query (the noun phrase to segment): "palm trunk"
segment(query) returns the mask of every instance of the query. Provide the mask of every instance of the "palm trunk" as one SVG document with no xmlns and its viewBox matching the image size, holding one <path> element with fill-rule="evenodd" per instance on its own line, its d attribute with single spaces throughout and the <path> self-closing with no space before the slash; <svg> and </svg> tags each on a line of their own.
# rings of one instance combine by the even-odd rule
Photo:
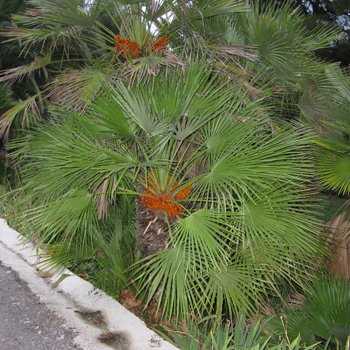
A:
<svg viewBox="0 0 350 350">
<path fill-rule="evenodd" d="M 165 211 L 155 210 L 150 211 L 148 207 L 144 207 L 139 196 L 135 199 L 136 217 L 136 235 L 138 243 L 138 247 L 139 253 L 142 258 L 161 252 L 165 249 L 168 239 L 168 225 L 165 218 Z M 137 184 L 136 186 L 138 193 L 143 193 L 144 189 L 141 184 Z"/>
</svg>

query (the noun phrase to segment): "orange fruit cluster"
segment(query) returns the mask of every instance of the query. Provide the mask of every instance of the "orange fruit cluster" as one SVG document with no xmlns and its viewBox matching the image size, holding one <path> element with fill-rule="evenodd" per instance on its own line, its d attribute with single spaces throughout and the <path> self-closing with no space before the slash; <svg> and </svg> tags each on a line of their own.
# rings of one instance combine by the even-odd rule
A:
<svg viewBox="0 0 350 350">
<path fill-rule="evenodd" d="M 129 58 L 129 59 L 133 57 L 138 56 L 141 54 L 140 45 L 136 42 L 128 38 L 121 38 L 119 34 L 115 36 L 115 47 L 117 51 L 122 52 L 122 53 L 125 58 Z"/>
<path fill-rule="evenodd" d="M 150 196 L 142 196 L 141 199 L 143 206 L 149 206 L 147 207 L 151 210 L 157 209 L 160 210 L 166 210 L 168 216 L 176 215 L 180 215 L 182 211 L 182 207 L 177 204 L 172 202 L 173 198 L 165 194 L 157 195 L 155 196 L 150 190 L 146 190 L 146 194 Z M 151 196 L 153 197 L 148 197 Z"/>
<path fill-rule="evenodd" d="M 115 36 L 115 49 L 120 52 L 122 52 L 123 56 L 130 59 L 134 57 L 137 57 L 141 55 L 141 50 L 140 45 L 136 42 L 128 38 L 122 38 L 119 34 Z M 151 48 L 152 52 L 163 51 L 165 51 L 168 44 L 167 35 L 164 36 L 152 41 L 151 44 Z M 145 41 L 144 44 L 145 46 Z"/>
<path fill-rule="evenodd" d="M 168 44 L 167 35 L 163 36 L 165 37 L 161 37 L 157 39 L 152 41 L 151 44 L 151 48 L 152 52 L 159 51 L 165 51 Z"/>
<path fill-rule="evenodd" d="M 152 179 L 153 175 L 152 172 L 149 177 L 149 181 L 148 186 L 149 188 L 145 187 L 146 193 L 147 196 L 142 196 L 141 199 L 143 206 L 147 206 L 150 210 L 158 209 L 159 210 L 166 210 L 168 216 L 177 215 L 181 215 L 182 211 L 182 207 L 174 202 L 174 200 L 182 200 L 188 198 L 191 192 L 191 185 L 181 190 L 173 196 L 171 196 L 178 188 L 178 183 L 179 182 L 175 181 L 168 195 L 164 190 L 159 190 Z M 170 183 L 171 177 L 170 175 L 168 178 L 168 184 Z M 160 183 L 159 178 L 157 183 Z M 157 194 L 158 191 L 161 194 Z M 152 191 L 149 189 L 150 187 Z"/>
</svg>

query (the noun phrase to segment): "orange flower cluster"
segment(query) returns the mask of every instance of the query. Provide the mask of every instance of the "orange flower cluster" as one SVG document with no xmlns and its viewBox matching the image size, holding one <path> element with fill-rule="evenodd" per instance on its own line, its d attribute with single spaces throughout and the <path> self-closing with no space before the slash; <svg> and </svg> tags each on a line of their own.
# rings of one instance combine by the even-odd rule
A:
<svg viewBox="0 0 350 350">
<path fill-rule="evenodd" d="M 159 191 L 159 190 L 154 182 L 150 177 L 154 177 L 152 173 L 150 173 L 148 187 L 152 189 L 152 191 L 145 186 L 147 196 L 142 196 L 141 199 L 143 206 L 147 206 L 151 210 L 157 209 L 160 210 L 166 210 L 168 216 L 177 215 L 181 215 L 182 211 L 182 207 L 174 202 L 174 200 L 182 200 L 188 198 L 191 192 L 191 185 L 181 190 L 173 196 L 171 196 L 178 188 L 178 183 L 179 182 L 175 181 L 168 195 L 164 190 Z M 170 175 L 168 178 L 168 184 L 170 183 L 171 177 Z M 160 194 L 155 193 L 160 191 Z M 159 178 L 158 181 L 160 183 Z"/>
<path fill-rule="evenodd" d="M 125 58 L 129 58 L 129 59 L 133 57 L 138 56 L 141 54 L 140 45 L 136 42 L 128 38 L 121 38 L 120 35 L 116 35 L 115 38 L 115 47 L 117 51 L 122 52 L 122 53 Z"/>
<path fill-rule="evenodd" d="M 161 37 L 157 39 L 152 41 L 151 44 L 151 48 L 152 52 L 159 51 L 165 51 L 168 44 L 167 35 L 163 36 L 165 37 Z"/>
</svg>

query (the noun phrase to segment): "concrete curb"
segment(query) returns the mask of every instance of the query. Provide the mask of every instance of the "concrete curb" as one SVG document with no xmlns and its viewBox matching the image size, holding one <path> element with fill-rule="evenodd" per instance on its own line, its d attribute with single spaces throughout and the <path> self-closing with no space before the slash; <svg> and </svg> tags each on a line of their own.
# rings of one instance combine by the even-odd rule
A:
<svg viewBox="0 0 350 350">
<path fill-rule="evenodd" d="M 62 275 L 53 275 L 48 282 L 37 276 L 35 264 L 38 260 L 35 251 L 31 245 L 22 245 L 18 238 L 19 233 L 10 228 L 4 219 L 0 219 L 0 261 L 19 273 L 20 278 L 27 282 L 30 288 L 48 308 L 55 312 L 56 314 L 67 327 L 76 329 L 77 335 L 74 341 L 82 348 L 88 350 L 104 350 L 114 348 L 98 341 L 97 338 L 104 332 L 111 332 L 119 335 L 120 341 L 119 350 L 176 350 L 177 348 L 164 340 L 146 326 L 142 321 L 116 301 L 102 291 L 93 287 L 90 283 L 74 275 L 68 269 L 61 273 L 72 275 L 65 279 L 56 287 L 51 287 Z M 86 312 L 92 312 L 101 311 L 105 322 L 106 326 L 95 325 L 85 320 L 75 310 Z"/>
</svg>

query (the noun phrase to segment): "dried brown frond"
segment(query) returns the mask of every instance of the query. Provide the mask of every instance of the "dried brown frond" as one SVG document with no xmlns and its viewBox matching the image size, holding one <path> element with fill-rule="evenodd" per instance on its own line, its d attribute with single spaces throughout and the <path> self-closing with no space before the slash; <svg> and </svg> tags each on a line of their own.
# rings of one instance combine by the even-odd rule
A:
<svg viewBox="0 0 350 350">
<path fill-rule="evenodd" d="M 153 77 L 154 77 L 159 73 L 161 69 L 165 69 L 167 71 L 170 67 L 181 66 L 185 66 L 185 63 L 180 59 L 174 55 L 166 53 L 164 56 L 152 56 L 136 58 L 131 62 L 127 63 L 124 67 L 124 75 L 128 77 L 129 87 L 133 85 L 137 81 L 138 86 L 142 82 L 145 84 L 149 83 Z"/>
<path fill-rule="evenodd" d="M 230 45 L 222 45 L 220 46 L 212 46 L 211 49 L 213 49 L 225 54 L 238 56 L 249 60 L 253 62 L 256 61 L 257 57 L 258 57 L 256 53 L 252 53 L 253 49 L 255 49 L 255 47 L 250 45 L 228 46 Z"/>
<path fill-rule="evenodd" d="M 62 45 L 67 60 L 69 60 L 69 51 L 72 47 L 70 45 L 71 43 L 75 43 L 77 47 L 82 47 L 81 34 L 84 28 L 77 26 L 57 27 L 48 25 L 43 26 L 36 28 L 23 28 L 25 27 L 2 30 L 1 35 L 10 38 L 3 42 L 19 41 L 20 39 L 22 49 L 21 54 L 27 55 L 28 52 L 34 47 L 39 48 L 41 54 L 48 51 L 52 52 L 58 49 L 58 44 Z M 76 51 L 76 49 L 72 49 Z"/>
<path fill-rule="evenodd" d="M 29 77 L 34 71 L 43 67 L 50 63 L 51 59 L 51 58 L 47 56 L 45 57 L 36 57 L 34 61 L 28 64 L 2 71 L 0 75 L 0 82 L 8 81 L 11 84 L 17 81 L 21 82 L 26 75 Z"/>
<path fill-rule="evenodd" d="M 47 86 L 49 88 L 49 92 L 46 97 L 52 103 L 57 103 L 66 107 L 64 108 L 71 109 L 76 111 L 81 109 L 85 103 L 82 99 L 82 94 L 81 87 L 77 83 L 82 74 L 82 71 L 70 71 L 69 74 L 64 74 L 57 77 L 54 82 L 50 82 Z"/>
<path fill-rule="evenodd" d="M 301 293 L 295 292 L 291 294 L 288 301 L 288 307 L 297 307 L 303 304 L 303 303 L 305 299 L 305 295 Z"/>
<path fill-rule="evenodd" d="M 66 108 L 76 112 L 83 113 L 91 102 L 100 92 L 101 84 L 107 77 L 100 71 L 95 72 L 87 70 L 68 70 L 63 74 L 57 76 L 55 80 L 46 85 L 49 91 L 46 97 L 51 103 L 55 103 L 62 105 Z"/>
<path fill-rule="evenodd" d="M 107 217 L 109 210 L 110 202 L 114 200 L 114 195 L 108 198 L 107 193 L 107 189 L 110 183 L 110 179 L 106 178 L 98 187 L 96 190 L 97 194 L 94 197 L 94 202 L 97 207 L 98 211 L 98 219 L 101 219 Z M 116 185 L 116 180 L 115 176 L 113 177 L 112 186 L 115 187 Z"/>
<path fill-rule="evenodd" d="M 350 275 L 349 273 L 350 251 L 350 224 L 347 218 L 347 212 L 344 212 L 325 225 L 328 231 L 328 235 L 331 246 L 331 251 L 333 259 L 328 261 L 328 265 L 330 270 L 331 271 L 344 276 L 349 279 Z"/>
<path fill-rule="evenodd" d="M 40 110 L 35 99 L 39 97 L 38 95 L 34 95 L 28 99 L 18 104 L 0 116 L 0 133 L 1 137 L 3 137 L 5 141 L 8 139 L 10 128 L 14 121 L 16 117 L 19 113 L 22 113 L 22 118 L 21 125 L 22 129 L 30 126 L 33 122 L 37 124 L 38 121 L 41 117 Z"/>
<path fill-rule="evenodd" d="M 25 16 L 26 15 L 36 18 L 48 19 L 49 15 L 48 14 L 41 11 L 37 9 L 32 8 L 34 9 L 27 8 L 25 12 Z"/>
<path fill-rule="evenodd" d="M 10 38 L 7 40 L 2 41 L 4 42 L 8 42 L 16 40 L 15 38 L 18 33 L 21 33 L 21 28 L 15 27 L 9 27 L 5 28 L 2 28 L 0 32 L 2 37 L 6 37 Z"/>
</svg>

